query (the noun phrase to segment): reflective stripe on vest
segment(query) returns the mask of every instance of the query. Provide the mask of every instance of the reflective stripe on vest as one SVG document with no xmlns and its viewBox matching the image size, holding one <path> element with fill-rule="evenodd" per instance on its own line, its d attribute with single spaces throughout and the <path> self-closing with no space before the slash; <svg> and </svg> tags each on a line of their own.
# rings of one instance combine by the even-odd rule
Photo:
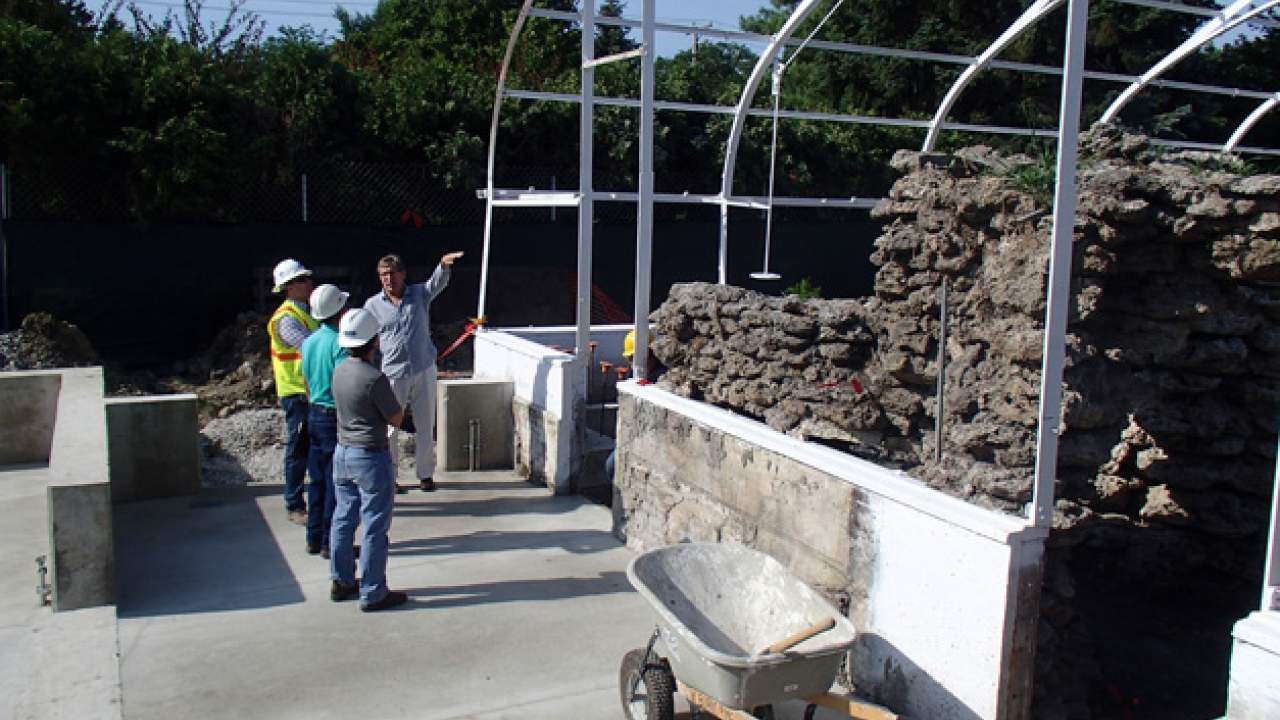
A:
<svg viewBox="0 0 1280 720">
<path fill-rule="evenodd" d="M 319 323 L 289 300 L 285 300 L 276 310 L 267 323 L 267 329 L 270 340 L 270 352 L 277 395 L 283 397 L 305 393 L 306 389 L 301 370 L 301 356 L 298 348 L 284 344 L 276 332 L 276 322 L 286 314 L 291 315 L 305 326 L 309 331 L 313 331 L 319 327 Z"/>
</svg>

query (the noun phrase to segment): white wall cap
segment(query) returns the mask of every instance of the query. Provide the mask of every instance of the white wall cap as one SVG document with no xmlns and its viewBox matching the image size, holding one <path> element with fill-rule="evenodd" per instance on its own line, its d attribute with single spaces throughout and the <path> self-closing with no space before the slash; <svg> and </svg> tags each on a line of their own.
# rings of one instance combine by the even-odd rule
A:
<svg viewBox="0 0 1280 720">
<path fill-rule="evenodd" d="M 891 470 L 834 449 L 785 435 L 760 422 L 708 404 L 678 396 L 655 385 L 641 385 L 632 380 L 618 384 L 618 391 L 682 414 L 696 421 L 845 480 L 869 492 L 899 503 L 955 526 L 1009 545 L 1044 540 L 1049 529 L 1032 526 L 1023 518 L 980 507 L 926 486 L 919 480 L 901 471 Z"/>
</svg>

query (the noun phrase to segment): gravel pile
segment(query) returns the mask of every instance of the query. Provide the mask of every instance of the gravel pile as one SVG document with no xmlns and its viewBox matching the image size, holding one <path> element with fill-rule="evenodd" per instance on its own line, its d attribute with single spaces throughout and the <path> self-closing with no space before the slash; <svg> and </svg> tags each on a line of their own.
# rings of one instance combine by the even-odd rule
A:
<svg viewBox="0 0 1280 720">
<path fill-rule="evenodd" d="M 284 415 L 282 409 L 276 408 L 247 410 L 209 421 L 201 431 L 202 481 L 205 486 L 216 487 L 239 485 L 254 482 L 280 482 L 283 464 L 284 436 Z"/>
</svg>

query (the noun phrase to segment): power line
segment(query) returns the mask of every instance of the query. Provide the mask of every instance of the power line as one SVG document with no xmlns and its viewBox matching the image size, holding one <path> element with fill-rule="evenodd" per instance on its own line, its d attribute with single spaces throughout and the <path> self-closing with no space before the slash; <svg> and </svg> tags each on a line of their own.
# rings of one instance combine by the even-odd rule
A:
<svg viewBox="0 0 1280 720">
<path fill-rule="evenodd" d="M 272 16 L 309 17 L 332 19 L 334 15 L 327 13 L 296 11 L 285 11 L 269 11 Z M 141 5 L 163 7 L 170 10 L 181 11 L 185 9 L 185 5 L 181 3 L 167 2 L 160 0 L 133 0 L 134 4 Z M 233 9 L 229 6 L 202 5 L 200 9 L 205 10 L 223 12 L 229 12 Z M 239 11 L 247 10 L 262 17 L 263 13 L 256 10 L 250 10 L 246 7 L 240 7 Z"/>
</svg>

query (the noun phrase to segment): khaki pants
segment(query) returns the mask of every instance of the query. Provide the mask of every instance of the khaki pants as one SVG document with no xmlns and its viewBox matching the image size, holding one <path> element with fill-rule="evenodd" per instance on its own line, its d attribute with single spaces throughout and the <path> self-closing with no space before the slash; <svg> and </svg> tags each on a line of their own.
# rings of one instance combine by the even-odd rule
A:
<svg viewBox="0 0 1280 720">
<path fill-rule="evenodd" d="M 435 425 L 437 370 L 434 364 L 427 368 L 390 380 L 393 391 L 402 407 L 411 412 L 416 430 L 415 441 L 415 472 L 419 480 L 433 477 L 436 464 L 434 432 Z M 394 469 L 399 467 L 399 430 L 389 427 L 389 437 Z"/>
</svg>

